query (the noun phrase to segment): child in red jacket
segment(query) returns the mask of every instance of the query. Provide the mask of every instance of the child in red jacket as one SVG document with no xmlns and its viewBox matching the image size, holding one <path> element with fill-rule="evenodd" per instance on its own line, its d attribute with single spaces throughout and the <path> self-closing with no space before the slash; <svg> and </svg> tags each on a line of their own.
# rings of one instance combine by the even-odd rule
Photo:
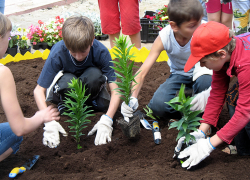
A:
<svg viewBox="0 0 250 180">
<path fill-rule="evenodd" d="M 196 143 L 187 148 L 181 152 L 178 158 L 184 158 L 190 156 L 182 165 L 183 168 L 190 168 L 195 165 L 196 165 L 208 156 L 215 148 L 217 146 L 223 142 L 231 143 L 235 136 L 244 128 L 250 134 L 249 128 L 245 128 L 248 126 L 250 119 L 250 42 L 250 33 L 246 33 L 236 37 L 233 37 L 233 33 L 229 28 L 222 24 L 212 21 L 209 22 L 198 27 L 194 33 L 191 43 L 191 54 L 185 66 L 184 71 L 188 72 L 199 60 L 201 65 L 213 70 L 212 81 L 212 88 L 203 117 L 198 131 L 191 133 L 196 139 Z M 225 101 L 226 95 L 229 85 L 230 79 L 233 75 L 237 76 L 239 87 L 239 94 L 235 111 L 229 122 L 214 135 L 210 138 L 206 138 L 204 134 L 209 128 L 212 125 L 216 127 L 222 109 Z M 179 142 L 175 149 L 175 150 L 180 151 L 181 143 L 183 142 Z M 250 155 L 250 149 L 246 147 L 245 151 Z"/>
</svg>

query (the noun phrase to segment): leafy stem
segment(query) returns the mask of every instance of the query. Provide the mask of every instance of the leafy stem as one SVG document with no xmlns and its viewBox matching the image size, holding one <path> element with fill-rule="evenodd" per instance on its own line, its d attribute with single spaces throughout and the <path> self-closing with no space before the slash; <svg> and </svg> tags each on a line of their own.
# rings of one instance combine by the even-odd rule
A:
<svg viewBox="0 0 250 180">
<path fill-rule="evenodd" d="M 173 128 L 177 128 L 177 129 L 179 132 L 176 139 L 177 140 L 182 137 L 185 136 L 185 142 L 188 143 L 191 139 L 195 140 L 195 137 L 192 135 L 190 135 L 191 130 L 192 131 L 197 131 L 197 126 L 201 125 L 200 124 L 199 121 L 204 119 L 196 116 L 202 112 L 203 111 L 192 111 L 189 109 L 193 106 L 191 103 L 194 97 L 186 97 L 184 92 L 185 88 L 185 85 L 182 84 L 179 92 L 178 96 L 174 98 L 168 102 L 164 102 L 167 104 L 177 111 L 180 111 L 182 115 L 182 118 L 178 121 L 171 123 L 169 129 Z"/>
<path fill-rule="evenodd" d="M 90 106 L 85 105 L 85 103 L 89 97 L 90 95 L 85 96 L 86 89 L 85 88 L 85 84 L 83 88 L 82 86 L 82 82 L 78 79 L 73 78 L 69 84 L 68 82 L 68 86 L 70 90 L 68 93 L 66 93 L 67 96 L 64 101 L 67 112 L 64 112 L 63 115 L 68 115 L 71 119 L 64 122 L 68 122 L 72 125 L 67 127 L 69 127 L 70 131 L 68 132 L 74 132 L 75 134 L 71 136 L 73 136 L 78 144 L 77 145 L 77 149 L 83 148 L 80 145 L 80 136 L 84 135 L 86 135 L 82 133 L 82 130 L 87 127 L 86 124 L 88 124 L 92 121 L 86 119 L 91 116 L 96 116 L 93 114 L 89 114 L 94 110 L 89 110 Z"/>
<path fill-rule="evenodd" d="M 134 75 L 133 76 L 133 72 L 132 68 L 136 66 L 134 66 L 134 61 L 130 61 L 130 59 L 135 57 L 134 54 L 130 55 L 130 52 L 131 48 L 135 45 L 132 45 L 128 47 L 127 37 L 125 37 L 122 35 L 123 36 L 119 36 L 119 39 L 115 38 L 115 44 L 116 48 L 114 48 L 114 53 L 115 57 L 118 61 L 113 60 L 112 62 L 116 65 L 114 66 L 109 66 L 112 68 L 116 71 L 115 73 L 117 77 L 121 80 L 121 82 L 113 81 L 114 83 L 118 85 L 118 88 L 114 89 L 121 96 L 120 98 L 128 105 L 129 103 L 132 92 L 134 92 L 130 90 L 138 83 L 135 81 L 135 77 L 139 74 L 139 72 Z M 131 84 L 132 82 L 136 82 L 135 83 L 132 87 Z"/>
</svg>

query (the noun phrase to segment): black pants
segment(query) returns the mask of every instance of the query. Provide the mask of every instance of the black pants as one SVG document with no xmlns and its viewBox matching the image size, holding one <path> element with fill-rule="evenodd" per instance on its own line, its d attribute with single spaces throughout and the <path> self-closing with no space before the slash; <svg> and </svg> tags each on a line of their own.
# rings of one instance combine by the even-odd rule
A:
<svg viewBox="0 0 250 180">
<path fill-rule="evenodd" d="M 90 67 L 87 69 L 78 77 L 76 75 L 69 73 L 64 73 L 64 75 L 59 79 L 54 87 L 53 101 L 52 102 L 56 104 L 65 100 L 66 94 L 70 89 L 68 87 L 68 82 L 69 84 L 74 77 L 75 79 L 79 78 L 85 87 L 86 90 L 85 95 L 90 95 L 87 101 L 86 100 L 86 105 L 91 106 L 92 106 L 94 110 L 103 112 L 107 110 L 109 106 L 110 98 L 109 94 L 107 92 L 105 85 L 107 80 L 106 78 L 98 68 L 94 67 Z"/>
<path fill-rule="evenodd" d="M 250 155 L 250 121 L 235 137 L 234 139 L 237 150 L 237 154 L 242 155 Z M 239 85 L 237 81 L 233 86 L 234 87 L 230 88 L 227 94 L 227 97 L 226 102 L 229 112 L 230 117 L 231 119 L 234 114 L 237 103 L 239 92 Z"/>
</svg>

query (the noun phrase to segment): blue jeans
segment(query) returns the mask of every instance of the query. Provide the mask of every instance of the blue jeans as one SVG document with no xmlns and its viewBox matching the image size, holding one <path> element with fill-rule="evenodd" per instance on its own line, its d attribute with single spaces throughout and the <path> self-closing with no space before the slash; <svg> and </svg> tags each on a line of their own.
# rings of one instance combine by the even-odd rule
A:
<svg viewBox="0 0 250 180">
<path fill-rule="evenodd" d="M 5 4 L 5 0 L 0 0 L 0 11 L 3 15 L 4 14 Z"/>
<path fill-rule="evenodd" d="M 21 136 L 19 137 L 15 135 L 12 131 L 8 122 L 4 123 L 0 123 L 0 155 L 4 153 L 6 151 L 11 147 L 13 151 L 13 155 L 14 154 L 19 150 L 19 147 L 23 139 L 23 137 Z"/>
<path fill-rule="evenodd" d="M 234 140 L 237 150 L 237 154 L 240 155 L 250 155 L 250 122 L 235 136 Z M 239 85 L 237 81 L 228 91 L 227 96 L 226 103 L 228 108 L 230 119 L 231 119 L 234 114 L 237 103 L 239 92 Z"/>
<path fill-rule="evenodd" d="M 148 105 L 152 110 L 154 115 L 161 117 L 163 117 L 168 119 L 175 118 L 173 119 L 178 119 L 182 118 L 180 112 L 176 111 L 170 106 L 164 102 L 168 102 L 175 97 L 176 97 L 176 92 L 180 90 L 181 84 L 185 84 L 187 90 L 188 89 L 193 89 L 194 94 L 196 94 L 210 87 L 212 79 L 211 75 L 203 75 L 198 78 L 195 82 L 192 81 L 192 77 L 175 74 L 171 74 L 169 78 L 162 84 L 160 86 L 156 91 L 153 96 Z"/>
</svg>

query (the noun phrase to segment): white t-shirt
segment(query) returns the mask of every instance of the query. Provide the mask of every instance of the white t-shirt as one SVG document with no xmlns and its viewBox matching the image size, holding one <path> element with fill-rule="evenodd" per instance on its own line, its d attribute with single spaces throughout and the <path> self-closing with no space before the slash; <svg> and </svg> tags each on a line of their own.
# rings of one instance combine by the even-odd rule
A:
<svg viewBox="0 0 250 180">
<path fill-rule="evenodd" d="M 173 74 L 178 74 L 186 76 L 193 76 L 193 73 L 194 67 L 189 71 L 186 74 L 184 71 L 184 67 L 191 53 L 190 50 L 190 44 L 191 40 L 184 46 L 183 47 L 179 45 L 174 36 L 173 30 L 172 29 L 170 25 L 167 25 L 166 27 L 162 29 L 159 33 L 159 35 L 163 44 L 164 48 L 168 54 L 169 60 L 167 61 L 170 68 L 170 72 Z"/>
<path fill-rule="evenodd" d="M 174 36 L 173 30 L 172 29 L 170 25 L 167 25 L 166 27 L 162 29 L 159 33 L 161 39 L 164 47 L 169 57 L 168 64 L 170 67 L 170 72 L 174 74 L 179 74 L 187 76 L 193 76 L 193 81 L 195 81 L 200 76 L 205 74 L 212 75 L 212 70 L 210 70 L 205 67 L 201 67 L 199 62 L 191 69 L 186 74 L 184 71 L 184 67 L 191 53 L 190 48 L 190 44 L 191 40 L 184 46 L 183 47 L 179 45 Z M 202 21 L 203 24 L 207 21 Z"/>
</svg>

